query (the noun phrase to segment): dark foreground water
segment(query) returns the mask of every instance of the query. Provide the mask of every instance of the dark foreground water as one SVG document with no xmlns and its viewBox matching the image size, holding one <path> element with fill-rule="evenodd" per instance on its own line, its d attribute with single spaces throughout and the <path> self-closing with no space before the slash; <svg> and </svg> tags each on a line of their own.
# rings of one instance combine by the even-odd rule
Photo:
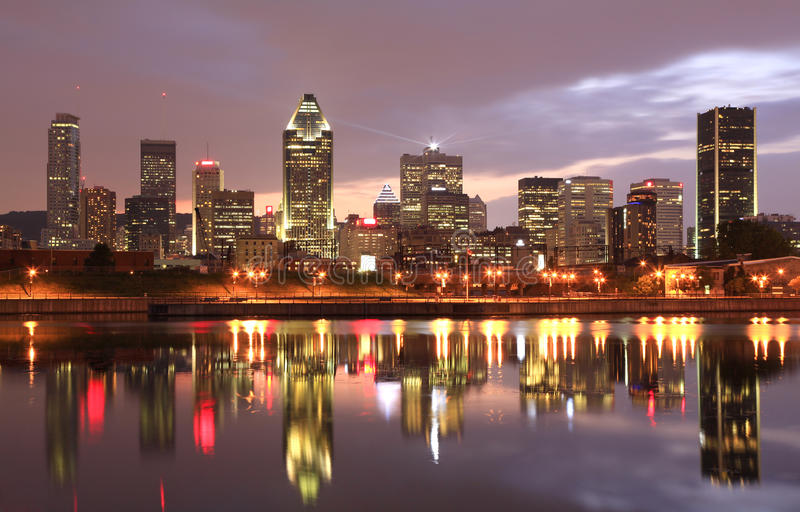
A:
<svg viewBox="0 0 800 512">
<path fill-rule="evenodd" d="M 799 321 L 773 318 L 727 320 L 671 317 L 605 320 L 588 319 L 379 321 L 218 321 L 128 323 L 0 322 L 0 510 L 290 510 L 315 507 L 321 510 L 797 510 L 800 505 L 800 330 Z"/>
</svg>

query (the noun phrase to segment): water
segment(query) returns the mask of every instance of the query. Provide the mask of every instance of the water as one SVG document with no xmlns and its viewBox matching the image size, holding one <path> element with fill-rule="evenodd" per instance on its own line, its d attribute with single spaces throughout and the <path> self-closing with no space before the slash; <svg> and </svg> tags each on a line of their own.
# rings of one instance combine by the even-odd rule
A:
<svg viewBox="0 0 800 512">
<path fill-rule="evenodd" d="M 798 406 L 800 320 L 670 318 L 638 319 L 433 320 L 116 322 L 0 322 L 0 510 L 346 510 L 517 510 L 796 510 L 800 499 L 800 412 Z"/>
</svg>

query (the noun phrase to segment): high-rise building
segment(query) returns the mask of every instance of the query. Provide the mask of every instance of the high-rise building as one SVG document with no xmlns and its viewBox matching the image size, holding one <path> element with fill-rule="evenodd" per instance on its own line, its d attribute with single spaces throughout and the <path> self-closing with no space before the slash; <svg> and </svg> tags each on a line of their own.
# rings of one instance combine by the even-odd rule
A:
<svg viewBox="0 0 800 512">
<path fill-rule="evenodd" d="M 447 155 L 440 152 L 436 144 L 432 143 L 424 151 L 422 155 L 403 154 L 400 160 L 401 172 L 401 223 L 403 228 L 413 228 L 424 223 L 423 207 L 424 195 L 433 189 L 444 190 L 453 194 L 461 194 L 463 187 L 463 158 L 458 155 Z"/>
<path fill-rule="evenodd" d="M 683 251 L 683 183 L 661 178 L 651 178 L 644 181 L 631 184 L 630 189 L 631 193 L 652 192 L 656 195 L 657 250 L 657 254 L 662 255 L 667 254 L 672 251 L 677 253 Z"/>
<path fill-rule="evenodd" d="M 478 194 L 474 197 L 469 199 L 469 229 L 475 232 L 482 232 L 487 230 L 487 207 L 485 201 L 484 203 Z"/>
<path fill-rule="evenodd" d="M 393 257 L 397 251 L 397 231 L 394 226 L 380 223 L 374 218 L 361 218 L 355 216 L 349 218 L 342 226 L 339 233 L 340 241 L 340 257 L 348 258 L 350 261 L 361 264 L 361 270 L 367 270 L 364 257 L 371 258 L 371 264 L 382 258 Z"/>
<path fill-rule="evenodd" d="M 283 133 L 283 169 L 284 173 L 281 234 L 284 241 L 292 241 L 295 249 L 321 257 L 331 258 L 336 256 L 332 195 L 333 147 L 333 133 L 313 94 L 304 94 Z"/>
<path fill-rule="evenodd" d="M 145 139 L 140 141 L 141 196 L 165 198 L 168 202 L 169 214 L 169 222 L 165 232 L 160 233 L 164 241 L 165 252 L 172 253 L 176 228 L 176 142 L 171 140 L 153 140 Z"/>
<path fill-rule="evenodd" d="M 687 229 L 687 243 L 686 250 L 687 248 L 686 254 L 693 257 L 696 253 L 696 244 L 695 246 L 696 238 L 696 230 L 695 226 L 688 226 Z"/>
<path fill-rule="evenodd" d="M 212 192 L 212 231 L 213 235 L 212 242 L 213 251 L 219 258 L 228 260 L 233 258 L 235 254 L 237 237 L 249 237 L 253 236 L 254 212 L 254 193 L 250 191 L 223 190 Z"/>
<path fill-rule="evenodd" d="M 149 250 L 156 235 L 161 237 L 162 249 L 163 254 L 163 246 L 166 245 L 163 235 L 164 232 L 168 232 L 169 224 L 169 199 L 165 197 L 156 197 L 139 195 L 125 199 L 126 227 L 126 245 L 128 251 Z M 143 249 L 145 244 L 149 249 Z"/>
<path fill-rule="evenodd" d="M 720 223 L 758 214 L 757 186 L 756 108 L 716 107 L 698 116 L 697 131 L 697 159 L 696 252 L 699 257 L 710 258 L 715 256 L 717 227 Z"/>
<path fill-rule="evenodd" d="M 423 211 L 422 223 L 435 230 L 444 231 L 467 230 L 469 226 L 469 196 L 461 193 L 452 193 L 440 187 L 435 187 L 423 195 Z"/>
<path fill-rule="evenodd" d="M 627 205 L 612 208 L 609 212 L 609 241 L 610 259 L 616 264 L 621 264 L 632 258 L 642 258 L 652 255 L 656 252 L 657 236 L 656 220 L 657 216 L 657 201 L 655 193 L 647 191 L 628 194 Z"/>
<path fill-rule="evenodd" d="M 751 222 L 756 222 L 764 224 L 779 232 L 794 249 L 800 249 L 800 222 L 794 216 L 786 214 L 768 214 L 760 213 L 756 216 L 747 216 L 742 219 Z"/>
<path fill-rule="evenodd" d="M 211 223 L 212 211 L 212 193 L 224 189 L 224 172 L 220 167 L 219 161 L 207 160 L 195 161 L 196 168 L 194 172 L 192 186 L 192 254 L 208 253 L 212 246 L 212 227 Z"/>
<path fill-rule="evenodd" d="M 116 235 L 116 193 L 104 187 L 97 186 L 89 188 L 83 188 L 80 192 L 80 217 L 79 228 L 80 238 L 104 244 L 111 249 L 115 249 Z"/>
<path fill-rule="evenodd" d="M 603 263 L 607 261 L 607 212 L 613 205 L 613 184 L 611 180 L 588 176 L 582 176 L 564 180 L 559 185 L 558 190 L 557 259 L 559 265 L 574 265 L 596 263 Z"/>
<path fill-rule="evenodd" d="M 47 193 L 47 214 L 46 227 L 42 232 L 41 242 L 44 247 L 60 248 L 70 246 L 70 240 L 77 238 L 79 219 L 79 198 L 81 162 L 79 118 L 71 114 L 57 112 L 56 119 L 51 122 L 48 132 Z"/>
<path fill-rule="evenodd" d="M 558 178 L 532 177 L 520 179 L 518 183 L 518 222 L 519 226 L 526 229 L 530 234 L 531 243 L 540 246 L 546 243 L 546 231 L 557 226 L 559 212 L 558 207 L 558 195 L 559 185 L 563 180 Z"/>
<path fill-rule="evenodd" d="M 373 216 L 379 225 L 384 226 L 391 226 L 399 229 L 401 218 L 401 203 L 392 190 L 389 184 L 385 184 L 382 189 L 373 205 Z"/>
</svg>

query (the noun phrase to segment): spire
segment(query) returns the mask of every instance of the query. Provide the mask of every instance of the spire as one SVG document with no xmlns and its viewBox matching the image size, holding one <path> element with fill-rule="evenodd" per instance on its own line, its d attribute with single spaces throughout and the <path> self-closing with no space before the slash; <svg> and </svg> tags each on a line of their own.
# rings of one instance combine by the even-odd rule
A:
<svg viewBox="0 0 800 512">
<path fill-rule="evenodd" d="M 313 94 L 304 94 L 299 103 L 285 130 L 297 130 L 302 133 L 304 140 L 314 140 L 320 137 L 322 131 L 331 131 L 330 126 L 323 115 L 315 97 Z"/>
<path fill-rule="evenodd" d="M 400 202 L 392 190 L 389 184 L 384 184 L 383 188 L 377 197 L 375 203 L 398 203 Z"/>
</svg>

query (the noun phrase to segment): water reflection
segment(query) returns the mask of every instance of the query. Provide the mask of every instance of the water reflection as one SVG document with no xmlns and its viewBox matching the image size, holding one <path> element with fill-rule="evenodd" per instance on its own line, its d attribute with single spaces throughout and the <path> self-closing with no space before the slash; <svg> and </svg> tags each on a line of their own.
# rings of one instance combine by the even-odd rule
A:
<svg viewBox="0 0 800 512">
<path fill-rule="evenodd" d="M 52 482 L 63 487 L 79 480 L 79 453 L 83 445 L 104 442 L 109 415 L 124 405 L 119 394 L 138 400 L 138 440 L 141 455 L 163 454 L 174 460 L 181 439 L 188 439 L 200 460 L 214 460 L 227 425 L 246 413 L 282 416 L 282 449 L 286 478 L 304 504 L 317 504 L 326 486 L 332 486 L 334 469 L 334 390 L 347 379 L 359 379 L 364 398 L 372 401 L 381 421 L 397 422 L 398 437 L 427 450 L 432 463 L 442 463 L 452 445 L 464 440 L 467 422 L 501 424 L 510 418 L 492 403 L 470 417 L 471 400 L 496 387 L 517 389 L 516 366 L 521 414 L 527 425 L 566 429 L 574 434 L 583 424 L 580 419 L 619 414 L 620 404 L 627 401 L 640 429 L 658 429 L 664 420 L 696 423 L 687 410 L 697 405 L 701 475 L 714 484 L 737 486 L 761 481 L 760 388 L 795 368 L 799 355 L 792 350 L 796 326 L 784 320 L 759 317 L 745 325 L 710 335 L 701 320 L 692 317 L 657 317 L 622 323 L 561 318 L 524 321 L 439 319 L 428 322 L 362 320 L 349 322 L 288 322 L 270 321 L 192 322 L 155 340 L 150 329 L 74 324 L 69 327 L 28 322 L 0 328 L 2 380 L 13 374 L 24 375 L 34 389 L 44 378 L 45 398 L 43 413 L 46 437 L 46 465 Z M 178 429 L 184 411 L 178 407 L 180 393 L 190 393 L 190 431 Z M 187 386 L 177 385 L 182 375 Z"/>
</svg>

